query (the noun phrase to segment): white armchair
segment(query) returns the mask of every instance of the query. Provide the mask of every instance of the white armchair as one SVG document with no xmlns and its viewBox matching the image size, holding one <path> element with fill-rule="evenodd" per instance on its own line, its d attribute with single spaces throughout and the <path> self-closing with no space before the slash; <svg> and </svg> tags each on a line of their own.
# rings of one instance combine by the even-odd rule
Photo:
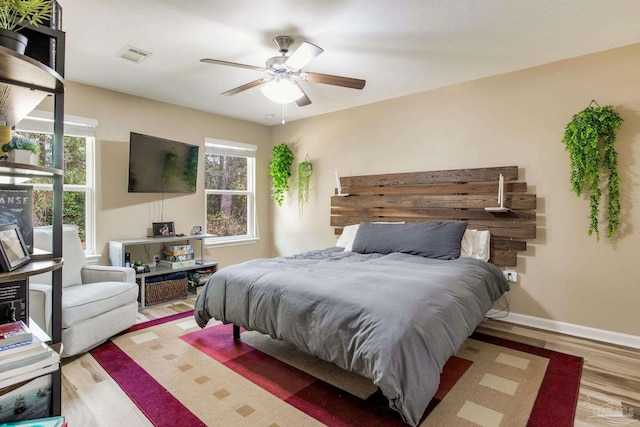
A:
<svg viewBox="0 0 640 427">
<path fill-rule="evenodd" d="M 62 327 L 63 357 L 69 357 L 90 350 L 120 332 L 135 324 L 138 305 L 138 286 L 135 280 L 135 271 L 131 268 L 100 266 L 87 266 L 83 248 L 75 225 L 63 225 L 63 256 Z M 51 273 L 29 277 L 29 313 L 32 320 L 51 334 Z M 34 247 L 51 252 L 52 227 L 35 227 L 34 232 Z"/>
</svg>

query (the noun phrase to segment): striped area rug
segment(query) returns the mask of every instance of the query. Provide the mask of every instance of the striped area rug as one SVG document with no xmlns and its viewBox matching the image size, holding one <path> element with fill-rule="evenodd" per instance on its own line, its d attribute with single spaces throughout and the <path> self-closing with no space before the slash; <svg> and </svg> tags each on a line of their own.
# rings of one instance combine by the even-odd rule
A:
<svg viewBox="0 0 640 427">
<path fill-rule="evenodd" d="M 239 342 L 232 340 L 231 325 L 211 325 L 201 331 L 189 312 L 137 325 L 90 352 L 152 422 L 156 426 L 364 426 L 405 426 L 398 414 L 389 408 L 386 400 L 370 381 L 298 351 L 287 344 L 254 332 L 243 332 Z M 581 358 L 475 333 L 447 363 L 442 374 L 440 388 L 425 412 L 420 426 L 572 426 L 575 415 L 582 363 Z"/>
</svg>

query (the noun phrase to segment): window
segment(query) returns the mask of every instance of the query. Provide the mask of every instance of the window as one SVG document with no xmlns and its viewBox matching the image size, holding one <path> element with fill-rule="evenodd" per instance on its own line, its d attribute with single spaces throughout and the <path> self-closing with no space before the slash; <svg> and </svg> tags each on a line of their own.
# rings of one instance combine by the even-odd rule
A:
<svg viewBox="0 0 640 427">
<path fill-rule="evenodd" d="M 255 219 L 255 155 L 257 147 L 252 145 L 205 138 L 205 176 L 206 232 L 217 236 L 206 240 L 207 244 L 254 241 L 257 237 Z"/>
<path fill-rule="evenodd" d="M 64 163 L 63 198 L 63 223 L 78 225 L 81 239 L 87 253 L 94 253 L 94 186 L 93 182 L 94 158 L 93 154 L 95 142 L 94 131 L 97 121 L 89 119 L 70 116 L 65 116 L 64 131 Z M 16 132 L 37 142 L 41 151 L 38 157 L 38 166 L 52 166 L 53 130 L 53 121 L 51 113 L 35 111 L 16 125 Z M 50 225 L 52 221 L 52 193 L 53 187 L 51 179 L 32 179 L 22 184 L 31 184 L 34 190 L 33 203 L 34 226 Z"/>
</svg>

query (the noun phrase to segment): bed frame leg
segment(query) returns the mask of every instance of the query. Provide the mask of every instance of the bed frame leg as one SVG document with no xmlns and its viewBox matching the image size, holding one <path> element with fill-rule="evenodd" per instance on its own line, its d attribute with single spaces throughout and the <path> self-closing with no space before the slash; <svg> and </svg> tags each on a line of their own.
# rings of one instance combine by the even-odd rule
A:
<svg viewBox="0 0 640 427">
<path fill-rule="evenodd" d="M 233 327 L 233 339 L 235 340 L 239 340 L 240 338 L 240 327 L 234 324 Z"/>
</svg>

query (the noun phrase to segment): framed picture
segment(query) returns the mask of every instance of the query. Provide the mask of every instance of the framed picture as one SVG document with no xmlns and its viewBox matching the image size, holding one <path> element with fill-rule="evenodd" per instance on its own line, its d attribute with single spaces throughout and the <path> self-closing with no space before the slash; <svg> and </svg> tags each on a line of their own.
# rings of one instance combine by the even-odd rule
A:
<svg viewBox="0 0 640 427">
<path fill-rule="evenodd" d="M 0 225 L 0 262 L 3 272 L 9 272 L 30 261 L 30 256 L 17 224 L 13 223 L 9 224 Z"/>
<path fill-rule="evenodd" d="M 153 223 L 153 236 L 158 237 L 175 236 L 174 222 L 163 222 L 159 223 Z"/>
</svg>

